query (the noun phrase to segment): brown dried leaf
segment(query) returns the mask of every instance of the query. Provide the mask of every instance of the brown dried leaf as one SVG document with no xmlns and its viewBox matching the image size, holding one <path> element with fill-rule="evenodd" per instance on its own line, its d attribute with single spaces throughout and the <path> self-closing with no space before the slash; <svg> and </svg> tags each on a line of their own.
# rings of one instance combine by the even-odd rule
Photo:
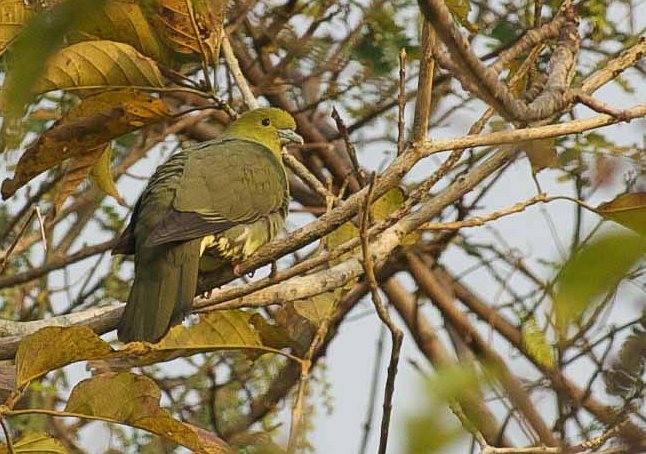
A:
<svg viewBox="0 0 646 454">
<path fill-rule="evenodd" d="M 186 0 L 154 0 L 155 11 L 152 17 L 152 21 L 160 32 L 162 38 L 167 45 L 174 51 L 181 54 L 201 54 L 200 45 L 195 33 L 195 29 L 191 21 Z M 200 34 L 199 38 L 207 47 L 211 55 L 207 55 L 207 60 L 216 61 L 218 55 L 221 38 L 222 28 L 225 17 L 226 1 L 222 0 L 211 1 L 207 0 L 194 0 L 193 6 L 197 28 Z"/>
<path fill-rule="evenodd" d="M 646 192 L 640 192 L 638 193 L 629 193 L 620 195 L 611 201 L 602 204 L 597 207 L 597 213 L 606 219 L 608 219 L 620 224 L 642 235 L 646 235 Z"/>
<path fill-rule="evenodd" d="M 2 185 L 2 195 L 5 200 L 34 177 L 69 158 L 80 156 L 89 151 L 96 152 L 97 148 L 103 148 L 108 141 L 146 125 L 162 120 L 170 115 L 170 110 L 161 100 L 144 93 L 129 89 L 105 92 L 87 98 L 73 108 L 38 139 L 36 143 L 25 151 L 18 162 L 13 179 L 6 179 Z M 101 155 L 97 154 L 96 159 Z"/>
<path fill-rule="evenodd" d="M 71 327 L 45 327 L 25 338 L 18 347 L 16 355 L 16 383 L 19 388 L 32 380 L 50 371 L 81 360 L 105 357 L 113 352 L 109 344 L 99 338 L 90 328 L 83 326 L 75 326 Z"/>
<path fill-rule="evenodd" d="M 42 93 L 58 89 L 63 89 L 75 87 L 116 86 L 136 86 L 163 87 L 162 77 L 155 61 L 142 55 L 130 45 L 112 41 L 100 40 L 98 41 L 84 41 L 64 48 L 53 56 L 47 63 L 44 73 L 34 89 L 35 93 Z"/>
<path fill-rule="evenodd" d="M 225 442 L 214 435 L 196 427 L 173 419 L 167 411 L 160 407 L 161 392 L 152 379 L 144 376 L 126 372 L 122 373 L 107 373 L 81 381 L 71 392 L 65 411 L 68 412 L 119 421 L 134 427 L 143 429 L 186 447 L 198 453 L 232 453 L 231 449 Z"/>
<path fill-rule="evenodd" d="M 13 453 L 29 453 L 52 454 L 66 454 L 69 452 L 59 440 L 53 438 L 46 434 L 34 432 L 24 434 L 20 439 L 13 441 Z M 0 454 L 5 454 L 10 452 L 6 445 L 0 445 Z"/>
<path fill-rule="evenodd" d="M 558 162 L 554 138 L 548 138 L 524 142 L 521 146 L 524 150 L 530 162 L 533 174 L 535 174 L 546 168 L 551 168 L 558 167 Z"/>
<path fill-rule="evenodd" d="M 136 49 L 144 55 L 151 57 L 155 60 L 161 62 L 167 61 L 166 51 L 149 22 L 147 20 L 138 2 L 134 0 L 111 0 L 101 5 L 86 16 L 83 22 L 76 27 L 70 35 L 71 41 L 108 40 L 128 44 Z"/>
</svg>

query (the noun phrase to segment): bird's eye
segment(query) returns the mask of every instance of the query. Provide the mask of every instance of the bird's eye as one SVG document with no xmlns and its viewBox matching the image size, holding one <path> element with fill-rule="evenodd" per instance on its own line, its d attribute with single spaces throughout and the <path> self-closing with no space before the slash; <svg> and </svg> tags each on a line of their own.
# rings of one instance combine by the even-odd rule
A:
<svg viewBox="0 0 646 454">
<path fill-rule="evenodd" d="M 270 124 L 270 120 L 268 118 L 264 118 L 261 123 L 262 123 L 263 126 L 269 126 Z"/>
</svg>

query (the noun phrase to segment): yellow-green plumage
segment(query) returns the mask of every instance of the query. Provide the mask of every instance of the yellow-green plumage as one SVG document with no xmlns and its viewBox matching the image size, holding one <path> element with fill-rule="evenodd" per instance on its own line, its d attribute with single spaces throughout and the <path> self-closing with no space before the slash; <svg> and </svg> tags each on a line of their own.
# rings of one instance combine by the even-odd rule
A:
<svg viewBox="0 0 646 454">
<path fill-rule="evenodd" d="M 291 115 L 279 109 L 265 108 L 247 112 L 230 125 L 220 138 L 182 150 L 157 169 L 138 201 L 131 220 L 114 251 L 118 253 L 135 253 L 135 278 L 118 330 L 119 339 L 126 342 L 138 340 L 156 342 L 175 324 L 179 323 L 190 309 L 195 292 L 199 268 L 213 270 L 242 260 L 273 238 L 283 225 L 287 210 L 289 195 L 286 176 L 280 155 L 282 145 L 290 141 L 303 141 L 295 132 L 296 125 Z"/>
</svg>

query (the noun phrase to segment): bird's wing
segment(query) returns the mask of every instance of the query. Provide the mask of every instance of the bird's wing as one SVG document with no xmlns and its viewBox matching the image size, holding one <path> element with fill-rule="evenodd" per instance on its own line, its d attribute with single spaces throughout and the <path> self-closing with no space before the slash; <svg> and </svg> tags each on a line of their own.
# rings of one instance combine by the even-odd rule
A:
<svg viewBox="0 0 646 454">
<path fill-rule="evenodd" d="M 251 223 L 265 216 L 281 211 L 286 212 L 288 200 L 288 191 L 286 175 L 282 165 L 269 149 L 255 142 L 233 139 L 202 146 L 187 152 L 188 156 L 171 208 L 167 211 L 148 237 L 147 244 L 152 246 L 177 241 L 184 241 L 221 232 L 239 224 Z"/>
</svg>

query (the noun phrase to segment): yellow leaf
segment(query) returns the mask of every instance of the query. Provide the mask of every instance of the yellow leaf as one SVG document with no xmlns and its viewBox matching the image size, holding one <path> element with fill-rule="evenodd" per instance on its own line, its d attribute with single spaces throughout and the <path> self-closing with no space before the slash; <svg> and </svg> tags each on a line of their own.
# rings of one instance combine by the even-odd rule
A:
<svg viewBox="0 0 646 454">
<path fill-rule="evenodd" d="M 192 425 L 175 420 L 167 411 L 160 407 L 161 392 L 153 380 L 144 376 L 125 372 L 123 373 L 106 373 L 81 381 L 72 391 L 65 410 L 67 412 L 114 420 L 151 432 L 199 453 L 233 453 L 224 441 Z"/>
<path fill-rule="evenodd" d="M 333 251 L 341 245 L 350 240 L 359 236 L 359 229 L 350 220 L 337 228 L 324 237 L 323 241 L 327 250 L 329 251 Z M 351 250 L 343 254 L 331 262 L 332 265 L 339 263 L 347 259 L 354 253 L 359 250 L 359 246 L 353 250 Z"/>
<path fill-rule="evenodd" d="M 143 54 L 161 62 L 165 62 L 167 58 L 166 51 L 152 27 L 147 20 L 138 2 L 134 0 L 110 0 L 103 5 L 94 9 L 91 13 L 86 15 L 85 19 L 68 35 L 72 42 L 92 40 L 106 40 L 124 43 L 133 47 Z"/>
<path fill-rule="evenodd" d="M 16 383 L 18 387 L 22 386 L 34 379 L 50 371 L 81 360 L 104 357 L 112 353 L 111 347 L 97 336 L 90 328 L 83 326 L 75 326 L 73 327 L 46 327 L 26 337 L 18 347 L 16 355 Z"/>
<path fill-rule="evenodd" d="M 170 112 L 166 105 L 159 99 L 135 90 L 119 90 L 101 93 L 87 98 L 73 108 L 38 139 L 35 144 L 28 148 L 19 159 L 13 179 L 5 179 L 2 185 L 2 197 L 7 199 L 34 177 L 69 158 L 76 157 L 88 152 L 97 154 L 95 160 L 100 156 L 96 150 L 103 149 L 110 140 L 137 129 L 131 123 L 136 120 L 144 124 L 157 122 L 169 116 Z"/>
<path fill-rule="evenodd" d="M 102 191 L 111 196 L 120 204 L 124 206 L 125 202 L 119 193 L 111 173 L 110 167 L 112 147 L 109 143 L 102 152 L 98 159 L 94 163 L 90 171 L 89 176 Z"/>
<path fill-rule="evenodd" d="M 327 292 L 305 299 L 296 301 L 293 303 L 295 311 L 300 315 L 304 317 L 317 326 L 330 319 L 334 313 L 337 304 L 340 299 L 346 293 L 343 288 L 338 288 L 332 291 Z"/>
<path fill-rule="evenodd" d="M 54 90 L 76 87 L 87 87 L 100 86 L 104 87 L 129 85 L 155 87 L 163 86 L 162 76 L 154 60 L 143 56 L 134 48 L 127 44 L 111 41 L 101 40 L 99 41 L 86 41 L 71 45 L 62 49 L 47 62 L 44 73 L 34 89 L 35 93 L 42 93 Z"/>
<path fill-rule="evenodd" d="M 540 364 L 551 369 L 555 366 L 555 360 L 553 354 L 552 349 L 546 340 L 544 332 L 539 328 L 534 318 L 532 316 L 522 324 L 521 333 L 522 344 L 530 356 Z"/>
<path fill-rule="evenodd" d="M 132 343 L 108 360 L 109 366 L 117 368 L 130 367 L 155 363 L 165 361 L 184 356 L 190 356 L 202 352 L 220 350 L 245 350 L 251 353 L 265 353 L 269 350 L 262 340 L 260 331 L 255 328 L 251 321 L 252 314 L 239 310 L 227 310 L 200 314 L 199 322 L 191 326 L 177 325 L 171 328 L 164 338 L 155 344 Z"/>
<path fill-rule="evenodd" d="M 646 235 L 646 192 L 639 192 L 637 193 L 629 193 L 620 195 L 611 201 L 602 204 L 597 207 L 597 213 L 606 219 L 608 219 L 620 224 L 642 235 Z"/>
<path fill-rule="evenodd" d="M 524 150 L 530 162 L 533 173 L 537 173 L 546 168 L 552 168 L 557 167 L 558 163 L 554 138 L 549 138 L 530 141 L 522 143 L 521 146 Z"/>
<path fill-rule="evenodd" d="M 401 207 L 405 200 L 406 196 L 403 190 L 397 186 L 389 190 L 379 198 L 373 202 L 372 209 L 372 215 L 375 222 L 384 220 L 391 214 Z"/>
<path fill-rule="evenodd" d="M 62 443 L 46 434 L 40 433 L 33 432 L 25 434 L 19 439 L 13 441 L 13 453 L 29 453 L 52 454 L 66 454 L 69 452 Z M 6 445 L 2 445 L 0 448 L 0 454 L 7 454 L 9 451 Z"/>
</svg>

